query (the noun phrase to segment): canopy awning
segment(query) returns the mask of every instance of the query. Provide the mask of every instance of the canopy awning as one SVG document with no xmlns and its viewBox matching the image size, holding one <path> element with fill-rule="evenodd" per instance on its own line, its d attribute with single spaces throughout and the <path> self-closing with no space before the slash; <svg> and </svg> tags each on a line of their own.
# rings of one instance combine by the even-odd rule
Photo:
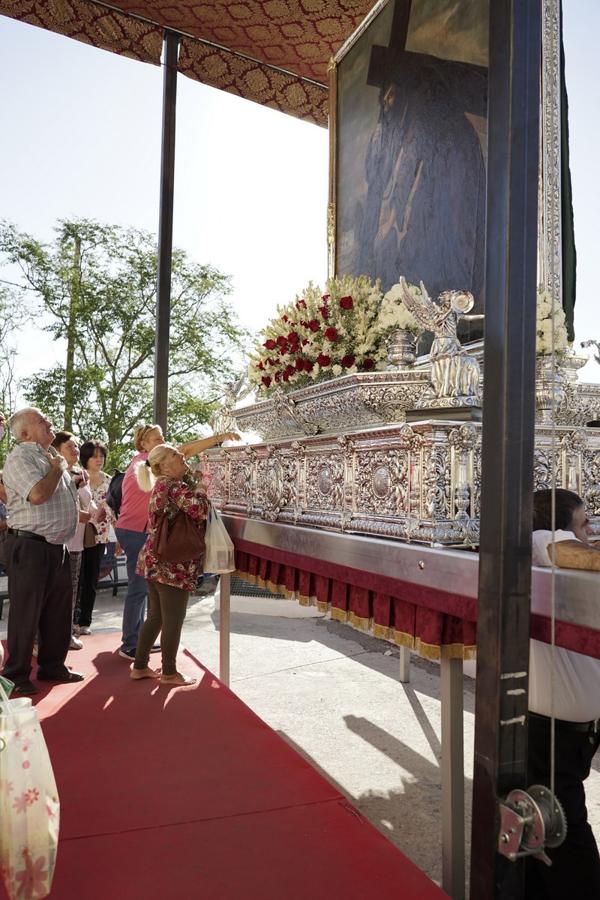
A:
<svg viewBox="0 0 600 900">
<path fill-rule="evenodd" d="M 159 65 L 164 28 L 168 28 L 183 35 L 178 65 L 179 71 L 204 83 L 320 125 L 327 125 L 327 70 L 329 61 L 358 26 L 374 4 L 374 0 L 232 0 L 227 2 L 188 0 L 113 0 L 109 4 L 91 0 L 0 0 L 0 13 L 115 53 Z"/>
</svg>

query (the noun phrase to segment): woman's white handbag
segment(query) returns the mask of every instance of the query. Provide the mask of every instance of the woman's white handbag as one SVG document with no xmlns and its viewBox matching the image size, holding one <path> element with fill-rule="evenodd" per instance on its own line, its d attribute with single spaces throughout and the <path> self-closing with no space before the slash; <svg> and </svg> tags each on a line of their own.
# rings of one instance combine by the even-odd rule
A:
<svg viewBox="0 0 600 900">
<path fill-rule="evenodd" d="M 9 900 L 31 900 L 45 897 L 50 893 L 58 848 L 60 804 L 51 763 L 36 711 L 29 698 L 9 699 L 0 683 L 0 868 Z"/>
<path fill-rule="evenodd" d="M 235 571 L 235 553 L 233 544 L 217 510 L 210 504 L 206 525 L 205 540 L 205 555 L 203 567 L 205 572 L 211 574 L 225 574 Z"/>
</svg>

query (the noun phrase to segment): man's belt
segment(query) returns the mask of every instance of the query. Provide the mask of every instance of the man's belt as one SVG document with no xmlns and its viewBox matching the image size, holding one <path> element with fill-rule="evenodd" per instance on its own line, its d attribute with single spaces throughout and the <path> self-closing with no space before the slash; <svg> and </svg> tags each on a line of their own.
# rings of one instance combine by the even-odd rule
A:
<svg viewBox="0 0 600 900">
<path fill-rule="evenodd" d="M 16 529 L 9 527 L 8 529 L 8 533 L 14 536 L 18 537 L 22 537 L 43 542 L 48 543 L 46 538 L 41 535 L 35 533 L 27 530 L 20 529 Z"/>
<path fill-rule="evenodd" d="M 593 720 L 584 722 L 573 722 L 559 719 L 555 719 L 555 726 L 563 730 L 568 730 L 585 733 L 590 733 L 597 734 L 600 730 L 600 718 L 598 718 Z M 528 714 L 532 717 L 542 719 L 549 722 L 551 721 L 550 717 L 540 714 L 531 712 Z"/>
</svg>

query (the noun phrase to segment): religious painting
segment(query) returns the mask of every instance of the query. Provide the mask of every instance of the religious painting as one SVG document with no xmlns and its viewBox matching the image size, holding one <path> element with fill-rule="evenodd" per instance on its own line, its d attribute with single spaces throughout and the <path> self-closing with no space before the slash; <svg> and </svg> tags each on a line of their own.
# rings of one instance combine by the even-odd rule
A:
<svg viewBox="0 0 600 900">
<path fill-rule="evenodd" d="M 333 260 L 336 274 L 366 275 L 381 279 L 384 291 L 403 275 L 414 284 L 423 279 L 432 297 L 445 290 L 469 290 L 475 297 L 474 313 L 483 313 L 484 295 L 488 32 L 489 0 L 388 0 L 336 62 L 334 90 L 334 137 L 332 141 L 332 207 L 335 211 Z"/>
</svg>

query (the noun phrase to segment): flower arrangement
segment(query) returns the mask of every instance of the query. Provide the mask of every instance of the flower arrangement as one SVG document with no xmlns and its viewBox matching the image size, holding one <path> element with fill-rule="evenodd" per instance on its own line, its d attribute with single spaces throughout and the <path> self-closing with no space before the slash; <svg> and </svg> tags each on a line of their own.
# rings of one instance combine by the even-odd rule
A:
<svg viewBox="0 0 600 900">
<path fill-rule="evenodd" d="M 561 305 L 554 303 L 549 292 L 540 286 L 537 293 L 536 322 L 536 355 L 541 356 L 547 356 L 553 353 L 564 354 L 568 348 L 568 336 L 564 311 Z"/>
<path fill-rule="evenodd" d="M 423 330 L 413 315 L 403 303 L 401 289 L 399 284 L 395 284 L 383 297 L 378 319 L 379 328 L 383 334 L 389 334 L 395 330 L 400 329 L 408 331 L 415 337 L 420 334 Z M 420 288 L 409 283 L 408 288 L 412 293 L 420 295 Z"/>
<path fill-rule="evenodd" d="M 278 314 L 263 331 L 262 339 L 250 359 L 249 380 L 264 393 L 269 393 L 279 386 L 285 389 L 295 389 L 317 381 L 362 371 L 385 369 L 386 349 L 379 317 L 382 298 L 379 282 L 372 283 L 367 277 L 344 276 L 327 280 L 325 291 L 312 284 L 291 304 L 278 308 Z"/>
</svg>

